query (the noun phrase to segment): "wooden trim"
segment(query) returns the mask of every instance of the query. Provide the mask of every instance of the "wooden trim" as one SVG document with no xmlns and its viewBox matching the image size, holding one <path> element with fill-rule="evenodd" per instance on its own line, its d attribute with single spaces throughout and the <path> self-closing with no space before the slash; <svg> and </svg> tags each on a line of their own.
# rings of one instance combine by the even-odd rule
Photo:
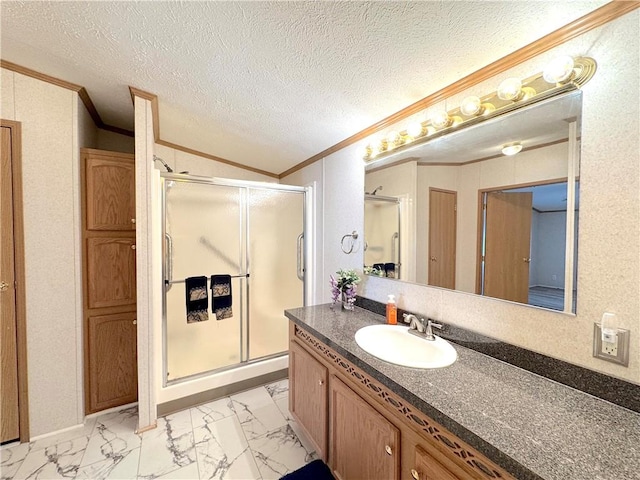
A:
<svg viewBox="0 0 640 480">
<path fill-rule="evenodd" d="M 11 133 L 12 163 L 12 174 L 14 230 L 14 264 L 16 288 L 15 292 L 17 336 L 18 388 L 19 418 L 20 442 L 25 443 L 30 440 L 29 422 L 27 351 L 26 298 L 25 248 L 24 241 L 23 191 L 22 186 L 22 135 L 20 122 L 0 119 L 0 125 L 10 129 Z"/>
<path fill-rule="evenodd" d="M 5 60 L 0 60 L 0 67 L 27 76 L 71 90 L 75 92 L 79 92 L 85 87 L 51 76 L 50 76 Z"/>
<path fill-rule="evenodd" d="M 103 130 L 112 132 L 133 138 L 135 138 L 135 134 L 134 131 L 125 129 L 120 127 L 104 124 L 100 127 L 97 127 Z"/>
<path fill-rule="evenodd" d="M 115 157 L 127 160 L 135 160 L 135 155 L 133 154 L 118 152 L 89 148 L 81 148 L 80 151 L 81 155 L 89 155 L 87 154 L 96 155 L 102 155 L 108 157 L 112 159 Z"/>
<path fill-rule="evenodd" d="M 88 94 L 87 90 L 83 87 L 82 87 L 77 91 L 79 96 L 86 108 L 94 122 L 97 128 L 103 128 L 104 124 L 96 108 Z"/>
<path fill-rule="evenodd" d="M 417 165 L 420 167 L 437 166 L 465 166 L 471 164 L 493 159 L 504 157 L 505 155 L 501 153 L 493 155 L 463 162 L 459 163 L 455 163 L 439 162 L 430 163 L 426 162 L 422 163 L 419 160 Z M 542 144 L 531 146 L 523 149 L 520 153 L 530 151 L 555 145 L 568 142 L 568 138 L 558 140 Z M 577 140 L 581 140 L 580 138 Z"/>
<path fill-rule="evenodd" d="M 481 296 L 482 286 L 482 231 L 484 222 L 483 221 L 483 198 L 484 192 L 478 190 L 477 213 L 476 243 L 476 272 L 475 293 Z"/>
<path fill-rule="evenodd" d="M 0 59 L 0 67 L 26 76 L 67 89 L 71 90 L 77 93 L 88 111 L 96 127 L 102 129 L 128 136 L 133 137 L 134 133 L 129 130 L 105 124 L 102 120 L 85 87 L 48 75 L 36 71 L 8 61 Z"/>
<path fill-rule="evenodd" d="M 153 125 L 154 140 L 156 143 L 160 141 L 159 118 L 158 98 L 155 94 L 141 90 L 131 86 L 129 86 L 130 93 L 132 101 L 135 108 L 135 96 L 142 98 L 151 102 Z"/>
<path fill-rule="evenodd" d="M 219 157 L 199 151 L 163 140 L 157 140 L 156 143 L 160 145 L 165 146 L 188 153 L 202 157 L 239 168 L 247 170 L 267 176 L 274 178 L 279 178 L 277 174 L 244 165 Z"/>
<path fill-rule="evenodd" d="M 159 114 L 158 99 L 157 95 L 129 86 L 132 101 L 135 103 L 135 95 L 151 102 L 153 121 L 154 140 L 156 144 L 169 147 L 180 151 L 198 156 L 246 170 L 273 178 L 280 178 L 278 174 L 240 164 L 227 159 L 206 153 L 177 144 L 161 139 L 160 137 Z"/>
<path fill-rule="evenodd" d="M 462 92 L 482 82 L 498 75 L 555 47 L 618 18 L 640 7 L 640 1 L 627 1 L 615 0 L 603 6 L 490 64 L 435 92 L 336 144 L 283 172 L 279 175 L 280 179 L 291 174 L 357 142 L 452 96 Z"/>
<path fill-rule="evenodd" d="M 157 428 L 157 422 L 154 422 L 153 424 L 140 428 L 136 429 L 134 433 L 139 434 L 141 434 L 145 432 L 150 431 L 156 428 Z"/>
</svg>

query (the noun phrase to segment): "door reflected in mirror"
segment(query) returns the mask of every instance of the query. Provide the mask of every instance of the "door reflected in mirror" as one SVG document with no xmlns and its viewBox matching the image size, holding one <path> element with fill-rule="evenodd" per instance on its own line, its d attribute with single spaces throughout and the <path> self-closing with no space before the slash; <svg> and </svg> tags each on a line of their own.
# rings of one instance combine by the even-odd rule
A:
<svg viewBox="0 0 640 480">
<path fill-rule="evenodd" d="M 367 166 L 365 177 L 365 273 L 467 292 L 570 313 L 576 311 L 576 283 L 579 141 L 582 93 L 575 91 L 438 138 L 411 150 Z M 524 147 L 517 155 L 508 156 L 501 154 L 502 146 L 519 141 Z"/>
</svg>

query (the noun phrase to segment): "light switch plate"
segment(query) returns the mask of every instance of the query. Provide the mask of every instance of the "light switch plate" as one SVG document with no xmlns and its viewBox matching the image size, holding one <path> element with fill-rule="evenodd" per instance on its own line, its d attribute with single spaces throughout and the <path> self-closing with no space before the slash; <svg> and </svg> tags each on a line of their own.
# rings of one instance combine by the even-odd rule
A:
<svg viewBox="0 0 640 480">
<path fill-rule="evenodd" d="M 616 328 L 617 334 L 617 340 L 616 344 L 612 344 L 609 342 L 603 342 L 601 326 L 599 323 L 594 323 L 593 356 L 600 359 L 626 366 L 628 366 L 629 360 L 630 331 L 625 329 Z"/>
</svg>

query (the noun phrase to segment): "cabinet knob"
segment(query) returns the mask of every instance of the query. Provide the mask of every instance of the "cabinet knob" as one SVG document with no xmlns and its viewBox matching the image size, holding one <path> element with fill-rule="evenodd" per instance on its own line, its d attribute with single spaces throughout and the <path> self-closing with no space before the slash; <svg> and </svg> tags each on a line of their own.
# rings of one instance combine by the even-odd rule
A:
<svg viewBox="0 0 640 480">
<path fill-rule="evenodd" d="M 131 247 L 132 250 L 136 250 L 136 245 L 134 244 L 132 244 Z"/>
<path fill-rule="evenodd" d="M 134 324 L 132 325 L 137 325 L 137 319 L 134 319 L 132 323 Z"/>
<path fill-rule="evenodd" d="M 392 455 L 393 453 L 392 448 L 388 445 L 386 445 L 385 448 L 385 450 L 388 455 Z"/>
<path fill-rule="evenodd" d="M 136 219 L 134 218 L 132 218 L 131 221 L 132 224 L 135 224 L 136 223 Z"/>
<path fill-rule="evenodd" d="M 418 480 L 419 480 L 419 474 L 417 470 L 413 469 L 411 469 L 411 475 L 413 479 Z"/>
<path fill-rule="evenodd" d="M 319 380 L 318 381 L 318 385 L 320 386 L 324 385 L 324 381 L 321 379 Z"/>
<path fill-rule="evenodd" d="M 9 284 L 5 282 L 1 282 L 0 285 L 0 292 L 4 292 L 4 291 L 8 290 L 9 286 Z"/>
</svg>

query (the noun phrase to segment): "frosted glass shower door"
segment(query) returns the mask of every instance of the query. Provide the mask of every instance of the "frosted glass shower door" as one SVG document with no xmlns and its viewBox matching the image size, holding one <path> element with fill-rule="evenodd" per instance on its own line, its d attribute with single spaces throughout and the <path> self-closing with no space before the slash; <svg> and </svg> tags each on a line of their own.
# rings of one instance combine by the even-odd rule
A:
<svg viewBox="0 0 640 480">
<path fill-rule="evenodd" d="M 249 264 L 251 276 L 250 284 L 249 325 L 249 360 L 255 359 L 283 352 L 288 349 L 288 320 L 283 313 L 285 309 L 298 307 L 304 304 L 304 282 L 297 277 L 298 253 L 302 262 L 303 254 L 297 250 L 303 246 L 298 241 L 299 236 L 304 230 L 304 192 L 269 189 L 248 189 L 247 197 L 249 224 Z"/>
<path fill-rule="evenodd" d="M 246 313 L 246 280 L 244 276 L 246 265 L 246 227 L 244 203 L 245 190 L 237 187 L 199 183 L 192 181 L 165 181 L 165 258 L 172 263 L 165 266 L 165 278 L 170 277 L 172 283 L 165 297 L 165 326 L 166 378 L 167 382 L 207 372 L 240 363 L 245 355 L 243 351 L 242 330 Z M 208 320 L 194 323 L 186 323 L 186 296 L 184 278 L 204 275 L 208 279 L 207 290 L 209 299 Z M 227 274 L 238 277 L 232 279 L 233 317 L 217 321 L 211 309 L 210 277 L 217 274 Z"/>
</svg>

